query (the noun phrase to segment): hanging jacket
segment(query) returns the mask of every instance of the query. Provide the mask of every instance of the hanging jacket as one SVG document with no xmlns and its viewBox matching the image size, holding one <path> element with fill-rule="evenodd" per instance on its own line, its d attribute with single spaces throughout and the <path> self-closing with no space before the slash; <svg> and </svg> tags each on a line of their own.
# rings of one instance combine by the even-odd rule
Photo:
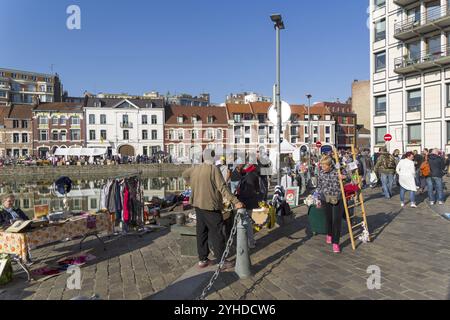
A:
<svg viewBox="0 0 450 320">
<path fill-rule="evenodd" d="M 129 190 L 127 185 L 125 185 L 124 194 L 123 214 L 123 221 L 126 223 L 128 223 L 130 219 L 129 202 Z"/>
</svg>

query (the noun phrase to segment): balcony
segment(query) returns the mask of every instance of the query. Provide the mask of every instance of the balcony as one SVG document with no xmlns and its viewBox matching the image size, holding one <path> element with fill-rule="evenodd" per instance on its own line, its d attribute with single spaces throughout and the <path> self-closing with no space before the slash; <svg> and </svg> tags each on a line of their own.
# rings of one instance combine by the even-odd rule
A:
<svg viewBox="0 0 450 320">
<path fill-rule="evenodd" d="M 435 30 L 440 30 L 443 28 L 450 26 L 450 9 L 448 6 L 438 7 L 428 10 L 420 15 L 420 20 L 416 20 L 415 16 L 407 19 L 397 23 L 394 26 L 394 37 L 399 40 L 405 41 L 416 36 L 422 35 Z"/>
<path fill-rule="evenodd" d="M 134 128 L 133 127 L 133 123 L 125 122 L 121 122 L 120 125 L 121 128 L 130 129 Z"/>
<path fill-rule="evenodd" d="M 445 65 L 450 64 L 450 46 L 442 46 L 442 48 L 431 51 L 423 51 L 420 55 L 420 57 L 410 57 L 406 56 L 394 59 L 394 71 L 398 74 L 405 74 L 418 71 L 421 71 L 432 68 L 439 68 Z"/>
<path fill-rule="evenodd" d="M 393 2 L 399 6 L 404 7 L 408 5 L 416 2 L 421 2 L 417 0 L 394 0 Z"/>
</svg>

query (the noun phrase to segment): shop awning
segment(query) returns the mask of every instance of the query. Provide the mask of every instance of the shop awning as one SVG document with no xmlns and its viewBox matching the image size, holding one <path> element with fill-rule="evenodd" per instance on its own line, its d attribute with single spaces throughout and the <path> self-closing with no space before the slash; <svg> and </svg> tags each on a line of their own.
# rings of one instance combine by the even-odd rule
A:
<svg viewBox="0 0 450 320">
<path fill-rule="evenodd" d="M 107 154 L 107 149 L 105 148 L 59 148 L 55 151 L 54 155 L 57 156 L 101 156 Z"/>
</svg>

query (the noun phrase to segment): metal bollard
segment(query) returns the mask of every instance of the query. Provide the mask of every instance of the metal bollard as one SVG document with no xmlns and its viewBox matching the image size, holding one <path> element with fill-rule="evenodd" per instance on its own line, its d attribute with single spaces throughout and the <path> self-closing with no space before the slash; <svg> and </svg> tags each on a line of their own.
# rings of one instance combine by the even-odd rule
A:
<svg viewBox="0 0 450 320">
<path fill-rule="evenodd" d="M 238 217 L 237 234 L 237 246 L 236 260 L 235 271 L 240 279 L 246 279 L 252 275 L 251 270 L 251 263 L 249 253 L 248 244 L 248 240 L 247 231 L 244 225 L 247 213 L 246 209 L 239 209 L 237 212 Z"/>
</svg>

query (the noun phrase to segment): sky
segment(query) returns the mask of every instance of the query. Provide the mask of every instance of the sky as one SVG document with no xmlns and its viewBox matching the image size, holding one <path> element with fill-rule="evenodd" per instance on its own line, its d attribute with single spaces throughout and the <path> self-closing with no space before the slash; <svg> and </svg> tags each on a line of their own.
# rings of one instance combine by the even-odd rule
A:
<svg viewBox="0 0 450 320">
<path fill-rule="evenodd" d="M 138 95 L 151 91 L 193 94 L 210 93 L 212 102 L 223 103 L 228 94 L 250 90 L 271 97 L 276 79 L 275 31 L 269 15 L 276 13 L 282 14 L 286 29 L 281 31 L 281 98 L 289 103 L 306 103 L 306 94 L 312 94 L 312 101 L 344 101 L 351 96 L 351 85 L 354 79 L 369 80 L 370 60 L 369 52 L 368 1 L 362 0 L 335 1 L 281 0 L 135 0 L 120 1 L 100 0 L 0 0 L 0 67 L 46 73 L 57 72 L 70 96 L 80 96 L 86 91 L 93 93 L 126 93 Z M 66 11 L 70 5 L 78 5 L 81 10 L 81 30 L 68 30 L 66 23 L 70 15 Z"/>
</svg>

